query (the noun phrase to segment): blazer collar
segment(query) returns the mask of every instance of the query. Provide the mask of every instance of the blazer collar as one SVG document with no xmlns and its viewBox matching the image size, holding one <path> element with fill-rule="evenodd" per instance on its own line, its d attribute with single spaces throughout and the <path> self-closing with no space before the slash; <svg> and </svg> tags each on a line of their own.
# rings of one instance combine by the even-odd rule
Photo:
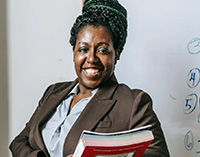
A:
<svg viewBox="0 0 200 157">
<path fill-rule="evenodd" d="M 75 123 L 72 127 L 66 138 L 64 146 L 64 152 L 63 150 L 64 155 L 67 155 L 74 152 L 76 146 L 80 136 L 83 130 L 92 130 L 96 125 L 102 118 L 112 107 L 115 103 L 117 101 L 112 99 L 113 94 L 117 87 L 118 83 L 116 79 L 114 73 L 109 80 L 101 87 L 99 89 L 94 97 L 92 98 Z M 41 128 L 44 123 L 49 119 L 52 114 L 56 109 L 56 108 L 61 102 L 64 98 L 73 88 L 78 82 L 78 78 L 74 81 L 69 83 L 60 84 L 59 88 L 54 90 L 47 100 L 46 101 L 44 105 L 38 114 L 42 116 L 37 118 L 39 118 L 38 123 L 33 124 L 35 125 L 31 131 L 32 132 L 31 134 L 35 137 L 30 137 L 32 142 L 32 145 L 41 149 L 48 154 L 45 146 L 44 145 L 41 134 L 39 128 Z"/>
<path fill-rule="evenodd" d="M 44 105 L 46 105 L 41 111 L 41 116 L 39 121 L 41 125 L 42 124 L 46 121 L 48 120 L 48 119 L 51 115 L 56 109 L 56 108 L 62 101 L 70 92 L 78 82 L 78 79 L 75 79 L 73 82 L 67 83 L 62 84 L 59 88 L 54 90 L 50 97 L 47 100 Z M 114 92 L 118 84 L 117 80 L 114 74 L 113 74 L 107 82 L 101 87 L 99 89 L 94 97 L 101 100 L 111 99 Z"/>
<path fill-rule="evenodd" d="M 42 99 L 39 104 L 44 106 L 39 110 L 37 123 L 34 123 L 32 127 L 33 129 L 30 130 L 30 140 L 29 140 L 34 147 L 43 150 L 47 155 L 48 153 L 48 152 L 44 144 L 43 139 L 41 133 L 41 129 L 44 124 L 50 117 L 56 109 L 59 104 L 61 103 L 64 98 L 73 88 L 77 83 L 78 82 L 77 79 L 75 81 L 68 83 L 61 83 L 57 89 L 53 90 L 53 91 L 49 97 L 44 103 Z"/>
<path fill-rule="evenodd" d="M 64 146 L 63 155 L 65 156 L 70 154 L 73 153 L 77 144 L 81 134 L 83 130 L 93 130 L 97 124 L 104 116 L 113 106 L 115 104 L 116 100 L 112 99 L 113 94 L 116 89 L 118 84 L 116 79 L 114 75 L 97 91 L 97 93 L 96 94 L 87 105 L 75 123 L 72 127 L 66 138 Z"/>
<path fill-rule="evenodd" d="M 43 107 L 43 110 L 40 111 L 43 113 L 40 120 L 40 124 L 42 124 L 48 120 L 52 114 L 52 112 L 54 112 L 59 104 L 64 100 L 64 99 L 70 92 L 78 82 L 78 81 L 76 78 L 73 82 L 63 83 L 65 84 L 61 83 L 61 85 L 56 89 L 55 89 L 45 103 L 46 107 Z"/>
<path fill-rule="evenodd" d="M 114 74 L 113 74 L 107 82 L 101 87 L 100 88 L 96 94 L 96 95 L 98 98 L 99 99 L 112 99 L 112 97 L 116 88 L 118 84 L 117 80 Z"/>
</svg>

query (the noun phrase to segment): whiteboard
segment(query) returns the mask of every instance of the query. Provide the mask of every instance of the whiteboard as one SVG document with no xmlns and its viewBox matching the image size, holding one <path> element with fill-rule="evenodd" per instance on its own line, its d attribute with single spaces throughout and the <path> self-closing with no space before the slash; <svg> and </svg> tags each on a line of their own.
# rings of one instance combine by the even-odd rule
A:
<svg viewBox="0 0 200 157">
<path fill-rule="evenodd" d="M 194 0 L 118 0 L 128 9 L 128 19 L 129 23 L 127 43 L 119 61 L 118 61 L 115 72 L 119 82 L 128 84 L 132 88 L 139 88 L 144 90 L 151 95 L 155 111 L 161 121 L 171 156 L 174 157 L 185 157 L 200 156 L 200 69 L 200 1 Z M 48 85 L 60 81 L 72 80 L 76 77 L 73 66 L 72 55 L 72 48 L 68 42 L 69 38 L 69 31 L 76 16 L 80 14 L 81 4 L 81 0 L 59 0 L 55 1 L 51 0 L 45 0 L 41 1 L 37 0 L 20 0 L 18 1 L 8 0 L 8 45 L 9 52 L 8 56 L 9 62 L 9 127 L 10 141 L 20 132 L 36 107 L 41 96 Z"/>
<path fill-rule="evenodd" d="M 200 1 L 194 0 L 135 0 L 129 1 L 125 0 L 121 0 L 128 10 L 129 32 L 126 47 L 122 54 L 121 59 L 118 63 L 116 70 L 117 76 L 120 82 L 124 82 L 133 88 L 140 88 L 148 92 L 152 96 L 154 108 L 162 124 L 162 125 L 168 145 L 170 153 L 172 157 L 185 157 L 200 156 L 200 19 Z"/>
</svg>

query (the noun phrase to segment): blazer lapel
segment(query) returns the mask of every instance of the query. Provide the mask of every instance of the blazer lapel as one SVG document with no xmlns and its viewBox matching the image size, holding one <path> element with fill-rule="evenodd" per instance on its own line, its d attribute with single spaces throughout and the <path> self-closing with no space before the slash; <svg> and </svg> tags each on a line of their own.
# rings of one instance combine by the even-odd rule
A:
<svg viewBox="0 0 200 157">
<path fill-rule="evenodd" d="M 39 121 L 40 126 L 41 125 L 49 119 L 52 114 L 56 109 L 59 104 L 64 100 L 65 96 L 67 96 L 67 95 L 78 82 L 76 79 L 74 82 L 73 82 L 69 85 L 64 85 L 64 87 L 60 90 L 57 91 L 51 95 L 45 104 L 46 106 L 43 107 L 43 110 L 41 110 L 41 117 Z"/>
<path fill-rule="evenodd" d="M 79 117 L 71 129 L 65 141 L 63 153 L 64 153 L 64 156 L 73 153 L 74 151 L 80 136 L 83 130 L 92 130 L 96 125 L 102 118 L 112 107 L 115 104 L 116 100 L 114 100 L 113 101 L 112 96 L 118 84 L 114 76 L 112 76 L 110 80 L 101 88 L 100 88 L 96 94 L 87 105 L 85 109 L 84 109 Z"/>
<path fill-rule="evenodd" d="M 33 128 L 30 133 L 30 140 L 32 145 L 36 148 L 41 149 L 48 154 L 47 151 L 47 150 L 42 139 L 41 132 L 42 125 L 47 121 L 54 112 L 55 111 L 57 107 L 61 102 L 64 98 L 72 89 L 77 83 L 78 82 L 76 79 L 75 81 L 70 84 L 71 85 L 64 84 L 63 86 L 60 90 L 56 91 L 50 95 L 47 101 L 43 102 L 41 105 L 42 107 L 38 114 L 38 119 L 36 123 L 34 123 L 32 128 Z"/>
</svg>

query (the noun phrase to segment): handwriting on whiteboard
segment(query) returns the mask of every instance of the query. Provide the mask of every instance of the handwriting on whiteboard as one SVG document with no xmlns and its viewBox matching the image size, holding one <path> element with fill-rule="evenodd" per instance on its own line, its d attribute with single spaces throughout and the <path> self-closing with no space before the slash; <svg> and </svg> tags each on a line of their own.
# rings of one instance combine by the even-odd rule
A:
<svg viewBox="0 0 200 157">
<path fill-rule="evenodd" d="M 200 93 L 195 93 L 195 90 L 194 92 L 187 95 L 185 99 L 185 102 L 183 107 L 183 111 L 186 116 L 196 113 L 198 114 L 196 120 L 197 124 L 200 124 Z M 197 138 L 199 138 L 198 136 L 200 135 L 195 136 L 195 132 L 196 133 L 192 127 L 186 134 L 184 140 L 184 144 L 187 151 L 190 151 L 195 150 L 196 153 L 196 154 L 200 154 L 200 139 Z M 188 87 L 192 89 L 193 90 L 198 88 L 199 86 L 200 88 L 200 68 L 193 68 L 188 72 L 187 83 Z M 191 40 L 190 40 L 187 46 L 187 48 L 190 54 L 194 55 L 194 54 L 199 56 L 200 54 L 200 38 L 195 38 Z M 199 151 L 195 149 L 198 149 L 199 147 Z M 197 145 L 196 146 L 196 147 L 193 146 Z"/>
<path fill-rule="evenodd" d="M 188 76 L 188 80 L 187 78 L 188 85 L 190 88 L 194 88 L 198 86 L 200 82 L 200 69 L 198 68 L 194 68 L 190 70 Z"/>
<path fill-rule="evenodd" d="M 185 144 L 185 148 L 189 151 L 193 149 L 195 142 L 200 145 L 200 140 L 195 141 L 195 139 L 193 135 L 192 131 L 188 131 L 185 136 L 184 143 Z M 200 154 L 200 151 L 196 151 L 197 154 Z"/>
<path fill-rule="evenodd" d="M 200 39 L 199 38 L 195 38 L 191 40 L 190 40 L 187 46 L 187 48 L 190 54 L 196 54 L 200 53 Z"/>
<path fill-rule="evenodd" d="M 185 114 L 190 114 L 196 109 L 198 101 L 198 97 L 195 93 L 191 93 L 193 94 L 190 94 L 186 97 L 185 102 L 184 109 L 183 109 Z"/>
</svg>

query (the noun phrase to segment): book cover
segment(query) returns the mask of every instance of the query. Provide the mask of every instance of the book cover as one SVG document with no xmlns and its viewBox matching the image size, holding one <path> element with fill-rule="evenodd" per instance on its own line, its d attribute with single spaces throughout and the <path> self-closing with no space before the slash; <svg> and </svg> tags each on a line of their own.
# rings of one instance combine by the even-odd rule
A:
<svg viewBox="0 0 200 157">
<path fill-rule="evenodd" d="M 73 157 L 141 157 L 144 152 L 153 139 L 153 135 L 151 130 L 150 129 L 151 125 L 147 125 L 149 126 L 146 126 L 130 130 L 112 133 L 100 133 L 88 131 L 84 130 L 81 136 L 75 151 Z"/>
</svg>

